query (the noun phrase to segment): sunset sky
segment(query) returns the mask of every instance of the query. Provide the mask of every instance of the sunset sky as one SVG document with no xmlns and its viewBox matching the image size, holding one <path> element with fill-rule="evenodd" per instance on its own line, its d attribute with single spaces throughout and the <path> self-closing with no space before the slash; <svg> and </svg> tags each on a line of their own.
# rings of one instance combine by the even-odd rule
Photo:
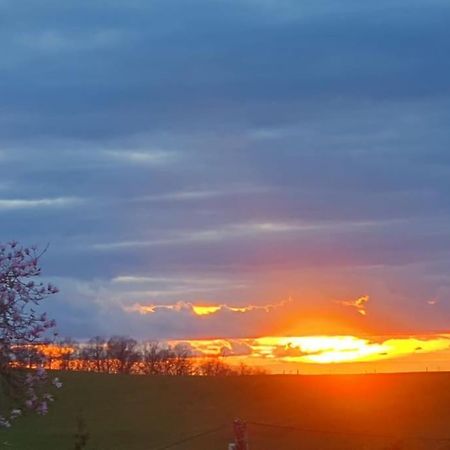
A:
<svg viewBox="0 0 450 450">
<path fill-rule="evenodd" d="M 393 370 L 450 369 L 450 26 L 450 3 L 446 0 L 381 0 L 376 2 L 317 0 L 25 0 L 0 0 L 0 165 L 0 239 L 50 246 L 42 261 L 45 273 L 62 291 L 45 305 L 63 335 L 81 339 L 96 335 L 124 334 L 138 338 L 189 342 L 195 352 L 221 354 L 281 370 L 329 371 L 346 371 L 350 362 L 356 370 Z"/>
</svg>

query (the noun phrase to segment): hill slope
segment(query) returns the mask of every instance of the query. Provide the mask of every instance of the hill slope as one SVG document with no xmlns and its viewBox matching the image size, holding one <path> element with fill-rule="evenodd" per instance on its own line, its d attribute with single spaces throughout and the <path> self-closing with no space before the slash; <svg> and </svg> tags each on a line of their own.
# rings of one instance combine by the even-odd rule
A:
<svg viewBox="0 0 450 450">
<path fill-rule="evenodd" d="M 232 435 L 231 422 L 237 416 L 249 421 L 293 426 L 311 431 L 303 431 L 249 425 L 251 450 L 344 449 L 450 449 L 450 442 L 419 439 L 410 439 L 411 436 L 450 437 L 450 373 L 332 376 L 269 376 L 220 378 L 115 376 L 81 373 L 66 373 L 62 376 L 64 385 L 47 417 L 23 417 L 12 430 L 0 431 L 0 448 L 27 450 L 68 450 L 73 448 L 77 414 L 81 412 L 90 433 L 89 449 L 104 450 L 150 450 L 209 429 L 224 425 L 220 431 L 188 442 L 173 449 L 218 450 L 226 449 Z M 383 434 L 388 437 L 366 436 L 351 433 Z M 318 433 L 319 429 L 333 433 Z"/>
</svg>

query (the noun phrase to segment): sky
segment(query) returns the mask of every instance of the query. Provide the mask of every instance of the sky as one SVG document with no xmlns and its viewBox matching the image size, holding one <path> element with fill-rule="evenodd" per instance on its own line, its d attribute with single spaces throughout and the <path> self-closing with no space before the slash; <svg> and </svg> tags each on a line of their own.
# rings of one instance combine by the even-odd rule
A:
<svg viewBox="0 0 450 450">
<path fill-rule="evenodd" d="M 450 332 L 450 129 L 450 27 L 450 3 L 443 0 L 381 0 L 376 2 L 316 0 L 76 0 L 0 0 L 0 168 L 0 234 L 5 242 L 12 239 L 49 248 L 42 260 L 45 277 L 52 280 L 62 292 L 45 303 L 48 311 L 56 320 L 61 334 L 81 339 L 96 335 L 124 334 L 143 339 L 258 338 L 268 336 L 346 335 L 359 336 L 422 336 L 425 341 Z"/>
</svg>

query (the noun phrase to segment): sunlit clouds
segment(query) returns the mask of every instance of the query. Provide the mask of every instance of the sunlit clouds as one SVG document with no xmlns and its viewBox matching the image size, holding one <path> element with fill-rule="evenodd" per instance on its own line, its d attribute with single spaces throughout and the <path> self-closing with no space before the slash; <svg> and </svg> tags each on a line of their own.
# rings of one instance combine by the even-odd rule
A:
<svg viewBox="0 0 450 450">
<path fill-rule="evenodd" d="M 141 315 L 152 314 L 165 310 L 177 312 L 191 312 L 197 316 L 208 316 L 222 312 L 245 313 L 256 311 L 262 311 L 267 313 L 276 309 L 281 308 L 291 302 L 293 302 L 291 298 L 288 299 L 275 304 L 255 305 L 233 306 L 225 304 L 216 305 L 212 304 L 196 304 L 181 301 L 174 304 L 142 304 L 136 303 L 130 306 L 124 306 L 124 310 L 127 312 L 133 312 L 141 314 Z"/>
<path fill-rule="evenodd" d="M 231 365 L 238 365 L 243 362 L 247 365 L 262 368 L 270 374 L 288 370 L 299 373 L 323 373 L 323 369 L 328 367 L 341 373 L 347 373 L 360 370 L 363 366 L 366 371 L 380 366 L 386 371 L 395 371 L 405 363 L 412 363 L 415 370 L 428 370 L 428 365 L 433 370 L 450 370 L 450 334 L 437 335 L 362 338 L 348 335 L 336 335 L 285 337 L 268 337 L 237 339 L 206 339 L 172 340 L 158 342 L 163 347 L 182 347 L 191 358 L 221 358 Z M 46 345 L 42 347 L 48 357 L 55 358 L 63 353 L 70 354 L 75 350 L 69 345 L 64 346 Z"/>
<path fill-rule="evenodd" d="M 369 297 L 370 296 L 367 295 L 360 297 L 355 300 L 349 300 L 339 301 L 338 303 L 344 306 L 348 306 L 354 308 L 360 314 L 364 316 L 366 316 L 367 312 L 366 310 L 366 306 L 369 301 Z"/>
<path fill-rule="evenodd" d="M 431 336 L 363 338 L 352 336 L 312 336 L 290 337 L 264 337 L 251 339 L 195 340 L 186 341 L 196 354 L 211 356 L 227 356 L 231 357 L 246 356 L 251 364 L 252 359 L 263 365 L 269 367 L 274 364 L 292 363 L 307 364 L 330 364 L 372 362 L 387 360 L 393 360 L 419 354 L 426 355 L 442 352 L 448 352 L 450 348 L 450 335 L 429 335 Z"/>
<path fill-rule="evenodd" d="M 273 337 L 257 339 L 254 347 L 257 352 L 272 357 L 279 357 L 288 361 L 325 364 L 330 363 L 369 361 L 399 357 L 412 354 L 416 352 L 429 353 L 448 349 L 450 345 L 450 337 L 433 337 L 428 339 L 408 337 L 373 340 L 351 336 L 314 336 L 310 337 L 301 337 L 281 338 Z"/>
<path fill-rule="evenodd" d="M 191 305 L 192 309 L 195 314 L 199 316 L 206 315 L 214 314 L 221 310 L 223 306 L 224 305 L 218 305 L 220 306 L 214 305 Z"/>
</svg>

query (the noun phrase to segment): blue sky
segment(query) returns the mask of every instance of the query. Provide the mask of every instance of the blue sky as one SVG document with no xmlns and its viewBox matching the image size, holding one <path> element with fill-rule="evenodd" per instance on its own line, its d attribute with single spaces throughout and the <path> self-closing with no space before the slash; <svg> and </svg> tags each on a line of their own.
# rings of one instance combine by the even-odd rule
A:
<svg viewBox="0 0 450 450">
<path fill-rule="evenodd" d="M 353 331 L 372 333 L 448 330 L 450 313 L 450 150 L 450 59 L 450 4 L 446 1 L 361 1 L 180 0 L 0 1 L 0 165 L 0 231 L 3 240 L 17 239 L 27 244 L 51 245 L 43 261 L 45 272 L 62 290 L 46 304 L 64 334 L 76 337 L 116 333 L 162 338 L 217 336 L 247 337 L 266 333 L 315 333 L 324 319 L 324 332 L 337 333 Z M 290 297 L 292 301 L 270 311 L 255 309 L 243 315 L 226 309 L 209 316 L 197 317 L 189 305 L 199 303 L 240 306 L 277 304 Z M 176 305 L 185 307 L 143 315 L 129 310 L 132 305 Z M 347 305 L 363 295 L 369 295 L 366 317 Z"/>
</svg>

